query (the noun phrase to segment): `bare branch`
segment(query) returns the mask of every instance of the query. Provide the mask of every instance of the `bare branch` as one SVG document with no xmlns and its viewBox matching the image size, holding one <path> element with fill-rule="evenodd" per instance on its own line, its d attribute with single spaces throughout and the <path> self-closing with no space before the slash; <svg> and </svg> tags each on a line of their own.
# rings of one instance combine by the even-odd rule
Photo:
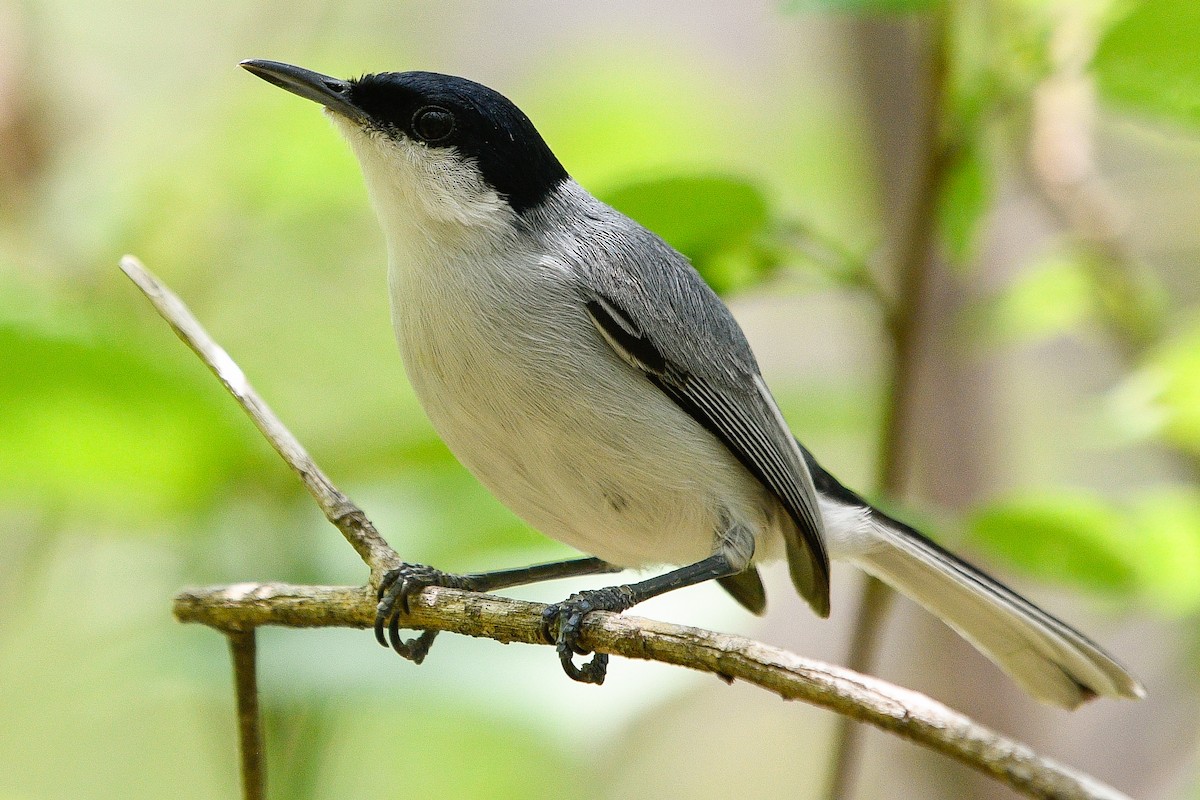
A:
<svg viewBox="0 0 1200 800">
<path fill-rule="evenodd" d="M 891 500 L 902 496 L 910 480 L 918 371 L 922 355 L 923 340 L 927 338 L 936 312 L 930 291 L 937 240 L 937 207 L 953 163 L 954 150 L 943 131 L 949 87 L 949 9 L 932 12 L 923 23 L 925 53 L 915 81 L 919 91 L 913 134 L 918 157 L 907 215 L 901 217 L 894 267 L 897 280 L 897 295 L 888 310 L 887 332 L 892 349 L 879 443 L 876 486 L 882 496 Z M 878 578 L 864 574 L 847 660 L 849 667 L 866 672 L 875 664 L 895 592 Z M 836 726 L 829 784 L 825 796 L 831 800 L 853 798 L 863 747 L 862 731 L 845 717 Z M 869 57 L 877 66 L 891 51 L 879 54 L 873 46 Z M 900 36 L 888 47 L 911 49 Z M 878 128 L 894 138 L 896 134 L 889 125 Z"/>
<path fill-rule="evenodd" d="M 260 710 L 258 700 L 256 656 L 256 635 L 254 629 L 242 631 L 228 631 L 228 636 L 233 664 L 239 728 L 239 744 L 244 800 L 265 800 L 265 754 Z"/>
<path fill-rule="evenodd" d="M 744 638 L 611 613 L 595 612 L 585 617 L 582 645 L 596 651 L 677 665 L 760 686 L 786 699 L 803 700 L 871 724 L 948 755 L 1032 797 L 1059 800 L 1129 800 L 1124 794 L 1052 761 L 925 696 L 852 671 L 808 659 Z M 217 375 L 308 488 L 325 513 L 372 569 L 372 575 L 399 559 L 363 514 L 325 477 L 298 442 L 252 390 L 241 370 L 203 329 L 180 300 L 131 257 L 124 258 L 121 265 L 181 337 Z M 175 600 L 174 613 L 180 621 L 206 624 L 231 636 L 236 661 L 240 653 L 236 643 L 262 625 L 371 628 L 377 611 L 373 587 L 296 586 L 276 583 L 251 583 L 183 591 Z M 405 626 L 428 631 L 448 631 L 505 642 L 541 644 L 541 604 L 441 588 L 428 588 L 410 600 L 411 613 L 404 618 Z"/>
<path fill-rule="evenodd" d="M 1090 66 L 1100 31 L 1086 8 L 1066 8 L 1052 35 L 1049 50 L 1052 70 L 1033 91 L 1028 162 L 1035 189 L 1087 257 L 1083 262 L 1097 288 L 1094 299 L 1099 318 L 1126 362 L 1134 363 L 1162 337 L 1165 320 L 1163 310 L 1144 269 L 1133 256 L 1127 244 L 1127 213 L 1103 174 L 1096 158 L 1095 134 L 1097 94 Z"/>
<path fill-rule="evenodd" d="M 141 290 L 178 335 L 210 369 L 251 418 L 260 431 L 300 479 L 329 521 L 335 525 L 372 571 L 373 579 L 399 561 L 398 557 L 361 510 L 337 489 L 311 458 L 305 449 L 255 391 L 240 368 L 219 344 L 215 342 L 182 301 L 141 264 L 135 257 L 127 255 L 120 262 L 121 269 Z"/>
<path fill-rule="evenodd" d="M 1083 261 L 1093 284 L 1096 315 L 1127 367 L 1136 367 L 1163 339 L 1167 329 L 1168 314 L 1153 277 L 1133 255 L 1127 243 L 1127 213 L 1102 172 L 1096 157 L 1097 92 L 1090 66 L 1099 33 L 1085 9 L 1070 9 L 1053 34 L 1053 71 L 1035 90 L 1029 145 L 1029 164 L 1033 187 L 1087 256 Z M 1200 480 L 1200 456 L 1179 448 L 1166 448 L 1193 480 Z"/>
<path fill-rule="evenodd" d="M 874 725 L 941 752 L 1003 782 L 1028 796 L 1061 800 L 1118 800 L 1127 796 L 1084 775 L 1037 755 L 1029 747 L 1007 738 L 925 696 L 872 677 L 809 659 L 745 638 L 619 614 L 595 612 L 585 618 L 583 645 L 599 652 L 678 665 L 730 679 L 740 679 L 791 700 L 802 700 Z M 175 614 L 180 621 L 201 623 L 223 630 L 243 630 L 264 624 L 297 627 L 339 626 L 365 628 L 374 624 L 375 596 L 365 587 L 299 586 L 269 583 L 188 589 L 176 597 Z M 444 588 L 430 588 L 414 598 L 405 626 L 446 631 L 508 643 L 545 644 L 540 635 L 541 604 Z"/>
</svg>

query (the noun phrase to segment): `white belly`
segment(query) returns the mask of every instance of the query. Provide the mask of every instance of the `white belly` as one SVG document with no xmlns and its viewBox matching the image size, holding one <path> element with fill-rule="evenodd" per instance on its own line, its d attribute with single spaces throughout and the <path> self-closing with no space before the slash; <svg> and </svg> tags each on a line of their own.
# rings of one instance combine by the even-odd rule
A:
<svg viewBox="0 0 1200 800">
<path fill-rule="evenodd" d="M 622 566 L 692 563 L 714 553 L 716 538 L 732 520 L 756 533 L 755 560 L 778 556 L 780 538 L 773 524 L 779 506 L 721 443 L 612 352 L 590 324 L 581 305 L 564 294 L 565 286 L 539 281 L 519 292 L 520 303 L 478 296 L 480 283 L 470 283 L 452 270 L 444 270 L 437 280 L 428 271 L 392 270 L 394 324 L 408 376 L 433 425 L 457 458 L 501 501 L 536 529 L 581 551 Z M 514 297 L 510 286 L 501 296 Z"/>
</svg>

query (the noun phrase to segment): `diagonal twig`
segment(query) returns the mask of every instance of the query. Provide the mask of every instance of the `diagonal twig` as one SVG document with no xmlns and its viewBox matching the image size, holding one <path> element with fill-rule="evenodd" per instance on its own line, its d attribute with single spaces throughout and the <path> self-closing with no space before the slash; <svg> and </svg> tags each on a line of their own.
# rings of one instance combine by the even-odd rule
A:
<svg viewBox="0 0 1200 800">
<path fill-rule="evenodd" d="M 809 659 L 745 638 L 623 615 L 595 612 L 585 618 L 581 644 L 598 652 L 663 662 L 750 683 L 789 699 L 799 699 L 868 723 L 954 758 L 1031 797 L 1058 800 L 1130 800 L 1125 795 L 1088 776 L 1038 755 L 1031 748 L 993 731 L 923 695 L 856 672 Z M 240 369 L 203 329 L 184 304 L 135 259 L 127 256 L 120 264 L 182 339 L 204 360 L 309 489 L 320 506 L 372 570 L 372 577 L 400 560 L 361 511 L 337 490 L 249 385 Z M 352 587 L 299 586 L 271 583 L 253 583 L 185 590 L 176 597 L 174 611 L 180 621 L 201 623 L 231 635 L 251 633 L 261 625 L 370 628 L 374 623 L 377 602 L 372 586 Z M 505 642 L 545 644 L 540 634 L 543 605 L 489 595 L 432 587 L 411 598 L 405 626 L 430 631 L 448 631 Z"/>
<path fill-rule="evenodd" d="M 219 344 L 215 342 L 178 297 L 132 256 L 124 256 L 120 263 L 121 269 L 139 288 L 178 335 L 210 369 L 247 413 L 263 435 L 300 479 L 329 521 L 335 525 L 372 571 L 373 578 L 399 561 L 396 554 L 361 510 L 336 488 L 295 437 L 283 424 L 252 387 L 241 369 Z"/>
</svg>

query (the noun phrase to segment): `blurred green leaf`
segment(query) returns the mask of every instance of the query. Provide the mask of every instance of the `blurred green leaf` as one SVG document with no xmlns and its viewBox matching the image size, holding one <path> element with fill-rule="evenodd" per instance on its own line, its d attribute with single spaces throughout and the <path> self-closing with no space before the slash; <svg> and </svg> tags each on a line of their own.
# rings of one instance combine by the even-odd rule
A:
<svg viewBox="0 0 1200 800">
<path fill-rule="evenodd" d="M 1195 488 L 1167 488 L 1155 490 L 1139 499 L 1131 511 L 1131 528 L 1137 542 L 1135 564 L 1139 570 L 1143 590 L 1150 601 L 1167 613 L 1181 616 L 1194 613 L 1200 608 L 1200 491 Z"/>
<path fill-rule="evenodd" d="M 1171 334 L 1148 355 L 1142 365 L 1126 377 L 1107 397 L 1106 422 L 1119 436 L 1119 441 L 1126 443 L 1159 438 L 1190 453 L 1200 455 L 1200 317 Z"/>
<path fill-rule="evenodd" d="M 784 0 L 783 11 L 787 13 L 824 11 L 829 12 L 874 13 L 907 13 L 929 11 L 943 6 L 944 0 Z"/>
<path fill-rule="evenodd" d="M 736 105 L 736 90 L 666 49 L 626 49 L 611 41 L 599 53 L 584 51 L 572 53 L 538 78 L 522 96 L 522 104 L 572 176 L 588 189 L 614 185 L 636 175 L 642 177 L 702 165 L 723 165 L 743 143 L 733 144 L 726 132 L 737 122 L 745 123 L 744 110 Z"/>
<path fill-rule="evenodd" d="M 770 277 L 779 262 L 779 258 L 758 242 L 748 242 L 717 251 L 705 258 L 694 260 L 694 264 L 705 280 L 717 293 L 727 297 L 760 284 Z"/>
<path fill-rule="evenodd" d="M 729 244 L 742 242 L 765 227 L 768 217 L 767 203 L 761 192 L 750 183 L 734 178 L 710 175 L 683 175 L 633 183 L 608 192 L 605 199 L 610 204 L 653 230 L 688 257 L 702 257 Z"/>
<path fill-rule="evenodd" d="M 74 339 L 9 325 L 0 327 L 0 446 L 0 495 L 26 501 L 34 498 L 55 509 L 69 508 L 94 519 L 109 516 L 127 522 L 201 503 L 246 460 L 251 451 L 231 423 L 234 411 L 220 407 L 221 393 L 210 384 L 198 385 L 201 371 L 174 372 L 169 365 L 155 363 L 134 344 Z"/>
<path fill-rule="evenodd" d="M 1200 454 L 1200 318 L 1171 336 L 1152 355 L 1142 375 L 1158 389 L 1153 399 L 1154 407 L 1160 412 L 1161 433 L 1168 441 L 1193 453 Z"/>
<path fill-rule="evenodd" d="M 1116 104 L 1138 111 L 1193 125 L 1200 124 L 1200 5 L 1193 0 L 1144 0 L 1132 5 L 1129 13 L 1110 28 L 1100 41 L 1093 64 L 1098 86 L 1103 95 Z"/>
<path fill-rule="evenodd" d="M 1085 320 L 1092 310 L 1093 287 L 1085 267 L 1077 260 L 1066 254 L 1054 254 L 1039 263 L 1032 265 L 1022 273 L 981 311 L 982 324 L 990 336 L 1005 341 L 1024 341 L 1049 337 L 1063 333 Z"/>
<path fill-rule="evenodd" d="M 1118 511 L 1098 498 L 1087 494 L 1065 493 L 1051 495 L 1021 496 L 995 502 L 978 509 L 968 522 L 968 535 L 973 542 L 1017 569 L 1038 578 L 1110 593 L 1128 593 L 1138 585 L 1138 573 L 1133 553 L 1135 549 Z"/>
<path fill-rule="evenodd" d="M 1104 443 L 1115 447 L 1126 446 L 1145 441 L 1161 435 L 1168 417 L 1167 411 L 1161 406 L 1159 400 L 1166 382 L 1161 370 L 1140 369 L 1126 376 L 1105 396 L 1099 419 L 1099 433 L 1110 438 Z"/>
<path fill-rule="evenodd" d="M 718 175 L 680 175 L 628 184 L 604 194 L 606 202 L 654 231 L 690 259 L 714 289 L 722 293 L 754 283 L 766 274 L 770 262 L 755 245 L 755 239 L 764 232 L 769 221 L 769 205 L 763 193 L 749 181 Z"/>
<path fill-rule="evenodd" d="M 980 508 L 969 521 L 969 537 L 993 555 L 1004 559 L 1012 566 L 1035 577 L 1114 594 L 1138 593 L 1166 613 L 1182 616 L 1200 609 L 1200 490 L 1192 488 L 1160 488 L 1148 492 L 1127 508 L 1118 508 L 1095 495 L 1076 493 L 1017 497 Z"/>
<path fill-rule="evenodd" d="M 959 265 L 968 264 L 973 258 L 980 224 L 988 210 L 993 190 L 993 177 L 983 149 L 975 143 L 963 148 L 952 165 L 939 200 L 938 218 L 941 230 L 952 260 Z"/>
</svg>

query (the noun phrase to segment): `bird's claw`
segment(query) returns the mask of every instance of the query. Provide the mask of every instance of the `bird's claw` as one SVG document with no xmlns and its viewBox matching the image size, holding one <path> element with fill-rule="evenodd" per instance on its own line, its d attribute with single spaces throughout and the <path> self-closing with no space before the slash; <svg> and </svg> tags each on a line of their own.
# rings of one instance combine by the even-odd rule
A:
<svg viewBox="0 0 1200 800">
<path fill-rule="evenodd" d="M 410 612 L 410 599 L 428 586 L 441 586 L 450 588 L 471 589 L 469 580 L 464 577 L 443 572 L 434 568 L 422 565 L 405 563 L 385 573 L 379 585 L 377 611 L 374 628 L 377 641 L 384 647 L 390 647 L 403 657 L 419 665 L 429 650 L 438 631 L 425 630 L 415 639 L 405 640 L 399 635 L 400 617 Z"/>
<path fill-rule="evenodd" d="M 599 685 L 603 683 L 606 676 L 608 657 L 607 653 L 595 653 L 590 661 L 578 666 L 574 662 L 574 655 L 585 656 L 593 652 L 580 644 L 583 621 L 587 614 L 595 610 L 622 611 L 634 604 L 627 588 L 622 586 L 575 593 L 562 602 L 547 606 L 542 615 L 541 634 L 544 640 L 555 645 L 564 672 L 571 678 L 579 682 Z"/>
</svg>

